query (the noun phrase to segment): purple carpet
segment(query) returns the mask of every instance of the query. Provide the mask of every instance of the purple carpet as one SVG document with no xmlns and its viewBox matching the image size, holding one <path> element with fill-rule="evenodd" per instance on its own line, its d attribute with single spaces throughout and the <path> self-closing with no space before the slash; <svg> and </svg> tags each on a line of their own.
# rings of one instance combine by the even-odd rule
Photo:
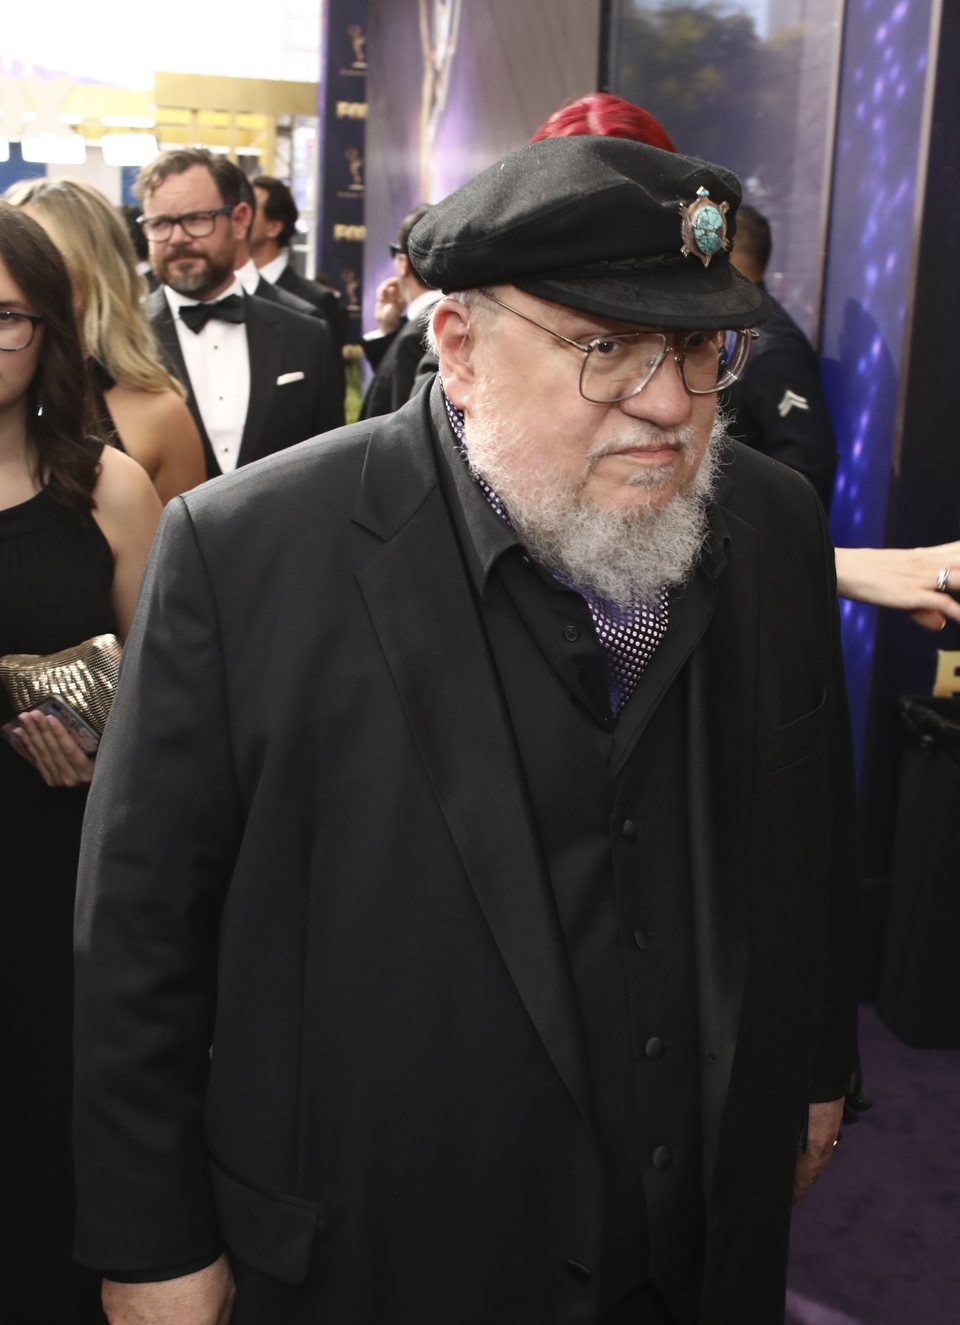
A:
<svg viewBox="0 0 960 1325">
<path fill-rule="evenodd" d="M 860 1033 L 865 1086 L 874 1097 L 873 1107 L 847 1128 L 826 1172 L 794 1212 L 786 1325 L 958 1325 L 960 1321 L 960 1050 L 913 1049 L 902 1044 L 879 1020 L 872 1005 L 861 1008 Z"/>
</svg>

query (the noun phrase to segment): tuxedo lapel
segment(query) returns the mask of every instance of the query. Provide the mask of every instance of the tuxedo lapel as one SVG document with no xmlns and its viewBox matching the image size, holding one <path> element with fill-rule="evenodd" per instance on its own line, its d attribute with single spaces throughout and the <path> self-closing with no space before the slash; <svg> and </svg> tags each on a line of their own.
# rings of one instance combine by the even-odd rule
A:
<svg viewBox="0 0 960 1325">
<path fill-rule="evenodd" d="M 578 1005 L 552 890 L 534 830 L 527 793 L 505 705 L 444 500 L 434 473 L 427 493 L 422 469 L 418 495 L 411 494 L 409 454 L 404 457 L 407 473 L 401 476 L 401 453 L 409 451 L 403 438 L 384 437 L 368 460 L 364 477 L 367 490 L 356 519 L 388 540 L 359 574 L 361 588 L 436 794 L 484 916 L 520 996 L 547 1051 L 586 1121 L 592 1117 L 587 1068 Z M 406 521 L 387 536 L 382 523 L 385 511 L 403 509 L 403 490 L 408 494 Z"/>
<path fill-rule="evenodd" d="M 690 664 L 688 723 L 689 812 L 701 1042 L 706 1059 L 702 1073 L 704 1172 L 708 1198 L 721 1116 L 729 1085 L 747 965 L 747 898 L 749 821 L 756 744 L 758 644 L 758 577 L 756 533 L 748 524 L 724 512 L 729 538 L 726 569 L 719 579 L 719 597 L 712 621 Z"/>
<path fill-rule="evenodd" d="M 219 475 L 221 471 L 212 449 L 196 400 L 195 395 L 180 345 L 179 338 L 170 308 L 161 286 L 149 295 L 146 306 L 149 319 L 170 369 L 186 388 L 188 407 L 199 431 L 203 447 L 208 477 Z"/>
<path fill-rule="evenodd" d="M 238 467 L 259 457 L 262 435 L 274 403 L 282 360 L 284 331 L 278 319 L 272 319 L 270 305 L 244 294 L 247 316 L 246 320 L 247 342 L 250 366 L 250 393 L 246 418 L 237 463 Z"/>
</svg>

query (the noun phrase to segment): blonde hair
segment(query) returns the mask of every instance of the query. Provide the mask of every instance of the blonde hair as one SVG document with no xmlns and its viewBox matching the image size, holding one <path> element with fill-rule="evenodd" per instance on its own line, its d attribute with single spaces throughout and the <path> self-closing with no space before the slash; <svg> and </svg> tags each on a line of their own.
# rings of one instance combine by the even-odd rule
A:
<svg viewBox="0 0 960 1325">
<path fill-rule="evenodd" d="M 142 307 L 144 284 L 136 269 L 136 258 L 128 232 L 116 211 L 98 190 L 81 181 L 38 179 L 18 182 L 7 190 L 5 198 L 16 207 L 29 207 L 62 253 L 74 291 L 78 322 L 86 353 L 98 361 L 117 384 L 150 392 L 172 390 L 183 399 L 186 395 L 183 385 L 163 367 L 159 347 Z"/>
</svg>

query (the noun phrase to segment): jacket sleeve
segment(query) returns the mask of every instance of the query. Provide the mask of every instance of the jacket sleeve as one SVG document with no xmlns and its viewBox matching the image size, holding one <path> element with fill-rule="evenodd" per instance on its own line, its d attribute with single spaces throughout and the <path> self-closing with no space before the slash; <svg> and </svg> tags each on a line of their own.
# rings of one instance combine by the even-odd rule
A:
<svg viewBox="0 0 960 1325">
<path fill-rule="evenodd" d="M 165 1278 L 216 1259 L 221 1246 L 208 1184 L 201 1123 L 213 1027 L 218 922 L 243 824 L 233 764 L 217 607 L 186 505 L 180 497 L 167 507 L 147 569 L 136 620 L 125 650 L 121 679 L 97 761 L 83 837 L 76 918 L 76 1020 L 75 1140 L 78 1199 L 77 1259 L 124 1277 Z"/>
<path fill-rule="evenodd" d="M 830 853 L 830 889 L 824 964 L 823 996 L 809 1101 L 823 1102 L 839 1098 L 848 1091 L 852 1077 L 858 1067 L 857 1028 L 859 964 L 859 922 L 860 894 L 856 787 L 836 591 L 835 558 L 823 508 L 818 506 L 827 572 L 827 584 L 832 618 L 830 687 L 832 710 L 828 727 L 829 765 L 833 781 Z"/>
</svg>

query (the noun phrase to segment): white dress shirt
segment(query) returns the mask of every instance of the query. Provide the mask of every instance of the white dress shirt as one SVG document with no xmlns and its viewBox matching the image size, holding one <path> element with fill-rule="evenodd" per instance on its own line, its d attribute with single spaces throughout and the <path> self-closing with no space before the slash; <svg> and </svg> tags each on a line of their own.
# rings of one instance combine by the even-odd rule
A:
<svg viewBox="0 0 960 1325">
<path fill-rule="evenodd" d="M 246 293 L 254 296 L 262 274 L 256 266 L 252 258 L 248 258 L 247 262 L 240 268 L 236 270 L 235 274 Z"/>
<path fill-rule="evenodd" d="M 285 248 L 280 251 L 277 257 L 259 268 L 259 274 L 264 280 L 274 285 L 289 264 L 289 250 Z"/>
<path fill-rule="evenodd" d="M 211 319 L 198 334 L 189 329 L 180 318 L 180 307 L 197 303 L 165 285 L 164 292 L 172 314 L 194 397 L 212 449 L 221 470 L 225 473 L 236 469 L 249 404 L 250 390 L 250 366 L 246 324 Z M 219 298 L 234 294 L 243 297 L 243 287 L 238 279 Z"/>
</svg>

